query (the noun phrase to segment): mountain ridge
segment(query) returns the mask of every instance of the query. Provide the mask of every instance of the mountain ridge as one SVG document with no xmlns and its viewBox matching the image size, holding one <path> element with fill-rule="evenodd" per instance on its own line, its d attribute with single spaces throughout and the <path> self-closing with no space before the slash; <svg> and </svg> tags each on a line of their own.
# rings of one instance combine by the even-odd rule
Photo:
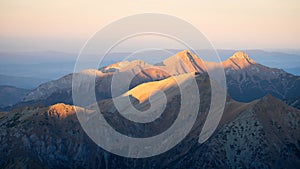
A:
<svg viewBox="0 0 300 169">
<path fill-rule="evenodd" d="M 224 69 L 227 81 L 229 92 L 234 99 L 244 102 L 248 102 L 262 97 L 268 93 L 270 93 L 281 99 L 285 99 L 296 98 L 300 96 L 299 90 L 300 82 L 300 78 L 287 73 L 280 69 L 266 67 L 256 62 L 252 59 L 244 52 L 238 51 L 226 60 L 220 63 L 215 63 L 203 61 L 190 51 L 188 50 L 184 50 L 166 59 L 162 62 L 158 64 L 152 65 L 142 61 L 130 61 L 119 62 L 112 65 L 101 68 L 98 70 L 93 70 L 96 75 L 96 85 L 97 99 L 99 100 L 106 99 L 111 97 L 110 85 L 113 74 L 119 74 L 118 77 L 122 77 L 125 82 L 127 77 L 129 77 L 134 74 L 137 75 L 132 79 L 129 90 L 142 83 L 160 80 L 167 78 L 171 76 L 176 76 L 182 74 L 194 72 L 202 74 L 208 71 L 206 70 L 222 66 Z M 71 97 L 72 73 L 55 81 L 53 81 L 41 85 L 25 97 L 21 105 L 32 104 L 40 100 L 44 100 L 45 105 L 49 105 L 62 101 L 54 98 L 59 98 L 59 93 L 67 93 L 69 99 L 67 99 L 66 103 L 72 103 Z M 48 103 L 46 101 L 48 97 L 51 97 L 53 101 Z M 121 94 L 126 92 L 125 90 L 118 93 Z"/>
</svg>

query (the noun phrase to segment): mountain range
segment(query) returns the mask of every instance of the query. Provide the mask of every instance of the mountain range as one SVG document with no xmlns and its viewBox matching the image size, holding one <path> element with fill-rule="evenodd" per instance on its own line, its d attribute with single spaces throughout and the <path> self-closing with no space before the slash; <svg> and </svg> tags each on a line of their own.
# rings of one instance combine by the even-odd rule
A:
<svg viewBox="0 0 300 169">
<path fill-rule="evenodd" d="M 28 89 L 26 90 L 31 90 L 37 87 L 40 84 L 45 83 L 50 80 L 49 79 L 45 79 L 33 77 L 27 77 L 15 76 L 1 75 L 0 73 L 0 85 L 3 86 L 13 86 L 19 88 Z"/>
<path fill-rule="evenodd" d="M 112 78 L 115 73 L 118 73 L 118 77 L 124 77 L 124 80 L 136 72 L 139 72 L 131 82 L 130 89 L 140 84 L 147 82 L 161 80 L 167 77 L 193 72 L 203 73 L 207 72 L 207 69 L 212 69 L 216 66 L 223 66 L 226 76 L 228 91 L 233 99 L 243 102 L 248 102 L 260 98 L 269 93 L 278 98 L 285 100 L 292 105 L 299 106 L 294 102 L 298 103 L 300 94 L 300 77 L 288 73 L 280 69 L 272 68 L 267 67 L 256 62 L 243 52 L 237 52 L 228 59 L 220 63 L 215 63 L 201 60 L 198 56 L 187 50 L 184 50 L 166 59 L 162 62 L 154 65 L 149 64 L 141 60 L 119 62 L 99 69 L 99 70 L 92 69 L 88 70 L 84 70 L 80 73 L 91 73 L 96 75 L 96 95 L 98 101 L 104 99 L 111 98 L 111 90 L 110 86 Z M 72 98 L 71 94 L 72 84 L 72 73 L 56 80 L 45 83 L 36 88 L 23 98 L 22 102 L 18 103 L 16 107 L 27 105 L 41 105 L 48 106 L 57 103 L 64 102 L 62 103 L 72 104 Z M 127 91 L 127 89 L 120 91 L 119 95 Z"/>
<path fill-rule="evenodd" d="M 218 128 L 209 140 L 202 144 L 198 144 L 198 136 L 205 120 L 210 102 L 210 81 L 207 75 L 196 75 L 196 80 L 199 85 L 200 95 L 205 98 L 201 100 L 200 107 L 196 122 L 187 137 L 179 144 L 169 151 L 160 155 L 143 159 L 124 158 L 110 153 L 97 146 L 83 131 L 77 119 L 75 109 L 80 112 L 85 109 L 60 103 L 47 107 L 25 107 L 14 110 L 8 113 L 1 113 L 0 118 L 1 141 L 0 152 L 0 164 L 1 168 L 24 168 L 28 167 L 41 168 L 135 168 L 143 169 L 158 168 L 253 168 L 300 168 L 300 137 L 299 133 L 300 117 L 300 110 L 291 107 L 271 95 L 267 95 L 260 99 L 247 103 L 236 102 L 228 96 L 224 113 Z M 101 100 L 98 104 L 107 120 L 118 132 L 137 137 L 143 137 L 158 133 L 167 128 L 174 119 L 180 106 L 178 97 L 181 93 L 177 90 L 168 90 L 173 84 L 164 90 L 168 98 L 168 104 L 162 116 L 162 120 L 146 125 L 127 123 L 120 119 L 111 99 Z M 132 103 L 139 109 L 144 109 L 149 103 L 143 101 L 144 97 L 140 97 L 138 90 L 147 93 L 149 86 L 163 86 L 170 83 L 172 76 L 165 80 L 141 84 L 127 92 L 137 99 Z"/>
<path fill-rule="evenodd" d="M 95 75 L 97 103 L 83 108 L 72 104 L 72 73 L 59 79 L 45 83 L 26 94 L 22 101 L 14 105 L 10 111 L 0 113 L 0 168 L 102 168 L 154 169 L 209 168 L 296 168 L 300 168 L 300 111 L 297 105 L 300 95 L 299 77 L 287 73 L 280 69 L 266 67 L 254 61 L 244 52 L 238 52 L 225 61 L 218 63 L 204 61 L 187 49 L 166 59 L 162 62 L 153 65 L 140 60 L 119 62 L 96 70 L 92 69 L 77 72 L 83 75 Z M 147 137 L 159 134 L 169 128 L 177 117 L 180 106 L 180 91 L 174 80 L 179 79 L 184 84 L 188 82 L 184 79 L 188 75 L 193 76 L 197 82 L 200 97 L 198 115 L 190 133 L 180 143 L 170 150 L 162 154 L 152 157 L 140 159 L 122 157 L 111 153 L 103 149 L 93 142 L 82 128 L 75 114 L 88 111 L 91 116 L 97 117 L 95 106 L 99 107 L 107 122 L 117 131 L 132 137 Z M 198 138 L 208 114 L 211 103 L 211 81 L 206 71 L 217 66 L 222 66 L 225 72 L 228 91 L 224 113 L 217 129 L 209 139 L 202 144 L 198 143 Z M 132 105 L 139 110 L 146 111 L 151 107 L 149 100 L 154 99 L 152 103 L 158 103 L 155 96 L 159 90 L 165 93 L 167 100 L 165 110 L 157 120 L 144 124 L 131 122 L 121 116 L 114 104 L 113 99 L 130 96 Z M 125 78 L 135 75 L 128 89 L 119 91 L 113 97 L 110 86 L 114 75 Z M 182 85 L 187 93 L 192 92 L 190 85 Z M 85 123 L 91 124 L 98 118 L 89 118 Z M 124 104 L 121 109 L 128 109 L 129 105 Z M 106 138 L 109 143 L 110 138 Z"/>
</svg>

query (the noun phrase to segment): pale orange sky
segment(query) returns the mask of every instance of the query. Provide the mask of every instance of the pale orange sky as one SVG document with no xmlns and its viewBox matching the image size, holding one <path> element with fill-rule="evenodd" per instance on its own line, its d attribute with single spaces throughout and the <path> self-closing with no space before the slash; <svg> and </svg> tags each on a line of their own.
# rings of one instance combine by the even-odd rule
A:
<svg viewBox="0 0 300 169">
<path fill-rule="evenodd" d="M 0 0 L 0 51 L 19 50 L 56 50 L 77 52 L 86 40 L 98 30 L 115 20 L 133 14 L 148 12 L 155 12 L 173 15 L 183 19 L 194 25 L 212 41 L 216 48 L 246 49 L 257 48 L 290 48 L 299 49 L 300 39 L 300 0 L 245 0 L 241 1 L 235 0 L 213 0 L 209 1 L 187 0 L 109 0 L 103 1 L 97 0 L 93 1 L 75 0 L 66 1 L 56 0 L 47 1 L 45 0 L 8 0 L 10 1 Z"/>
</svg>

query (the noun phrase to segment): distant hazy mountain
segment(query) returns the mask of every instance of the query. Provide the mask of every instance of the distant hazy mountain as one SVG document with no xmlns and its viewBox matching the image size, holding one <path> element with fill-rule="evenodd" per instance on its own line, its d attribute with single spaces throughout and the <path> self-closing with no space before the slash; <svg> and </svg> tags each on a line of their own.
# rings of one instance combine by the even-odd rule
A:
<svg viewBox="0 0 300 169">
<path fill-rule="evenodd" d="M 73 105 L 58 104 L 48 107 L 26 107 L 7 113 L 0 114 L 0 153 L 0 168 L 24 168 L 28 167 L 35 168 L 110 168 L 135 169 L 170 168 L 174 169 L 189 168 L 206 168 L 210 169 L 237 168 L 270 168 L 274 169 L 287 168 L 296 169 L 300 167 L 300 110 L 290 107 L 281 101 L 269 95 L 249 103 L 240 103 L 228 98 L 224 114 L 218 128 L 211 138 L 203 144 L 198 144 L 198 136 L 205 120 L 210 102 L 210 82 L 208 77 L 205 73 L 196 76 L 201 98 L 199 112 L 196 122 L 188 136 L 180 143 L 169 151 L 158 156 L 142 159 L 123 158 L 110 153 L 97 146 L 83 131 L 77 119 Z M 142 84 L 135 87 L 127 93 L 139 101 L 143 99 L 150 87 L 161 88 L 166 94 L 168 98 L 167 106 L 159 122 L 155 122 L 148 128 L 139 124 L 124 123 L 117 118 L 118 113 L 110 99 L 98 102 L 106 119 L 115 129 L 128 134 L 142 136 L 164 131 L 176 117 L 176 113 L 180 107 L 180 93 L 173 84 L 171 78 Z M 141 103 L 133 101 L 134 105 L 141 110 L 148 102 Z M 87 122 L 98 119 L 91 117 Z M 79 112 L 85 109 L 76 107 Z M 174 90 L 167 90 L 171 85 Z"/>
<path fill-rule="evenodd" d="M 97 70 L 87 70 L 80 73 L 91 73 L 96 75 L 96 95 L 98 100 L 106 99 L 111 97 L 111 80 L 113 75 L 118 74 L 125 82 L 128 77 L 136 72 L 139 72 L 131 82 L 130 89 L 142 83 L 164 79 L 170 76 L 178 75 L 191 72 L 195 72 L 202 73 L 206 72 L 208 68 L 212 69 L 216 66 L 223 66 L 226 74 L 228 91 L 233 99 L 244 102 L 248 102 L 260 98 L 269 93 L 281 99 L 299 98 L 300 94 L 300 77 L 287 73 L 280 69 L 266 67 L 256 62 L 243 52 L 236 52 L 233 56 L 219 64 L 203 61 L 190 51 L 184 50 L 166 59 L 162 62 L 154 65 L 152 65 L 140 60 L 119 62 Z M 59 102 L 72 103 L 71 89 L 72 87 L 72 73 L 57 80 L 45 83 L 40 86 L 28 94 L 19 105 L 51 105 Z M 119 91 L 119 95 L 127 91 L 127 89 Z"/>
<path fill-rule="evenodd" d="M 300 67 L 293 67 L 289 68 L 286 68 L 285 70 L 290 73 L 300 76 Z"/>
<path fill-rule="evenodd" d="M 1 75 L 0 73 L 0 85 L 4 85 L 15 86 L 19 88 L 32 89 L 33 89 L 39 86 L 39 85 L 48 81 L 48 79 L 37 78 L 33 77 L 21 77 L 15 76 Z"/>
<path fill-rule="evenodd" d="M 11 86 L 0 86 L 0 109 L 3 109 L 12 106 L 18 102 L 21 101 L 22 98 L 30 92 L 30 90 L 18 88 Z"/>
</svg>

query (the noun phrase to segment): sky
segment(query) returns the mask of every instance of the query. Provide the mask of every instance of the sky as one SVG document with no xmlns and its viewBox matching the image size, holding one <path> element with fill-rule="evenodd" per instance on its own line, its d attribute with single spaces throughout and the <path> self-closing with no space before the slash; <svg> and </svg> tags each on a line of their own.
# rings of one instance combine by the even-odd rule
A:
<svg viewBox="0 0 300 169">
<path fill-rule="evenodd" d="M 226 0 L 138 0 L 97 0 L 93 1 L 81 0 L 47 0 L 0 0 L 0 51 L 14 52 L 17 51 L 42 51 L 47 50 L 69 52 L 76 53 L 93 34 L 105 26 L 122 17 L 145 12 L 162 13 L 172 15 L 185 20 L 193 25 L 199 30 L 211 41 L 215 48 L 230 49 L 299 49 L 300 39 L 300 0 L 294 0 Z"/>
</svg>

